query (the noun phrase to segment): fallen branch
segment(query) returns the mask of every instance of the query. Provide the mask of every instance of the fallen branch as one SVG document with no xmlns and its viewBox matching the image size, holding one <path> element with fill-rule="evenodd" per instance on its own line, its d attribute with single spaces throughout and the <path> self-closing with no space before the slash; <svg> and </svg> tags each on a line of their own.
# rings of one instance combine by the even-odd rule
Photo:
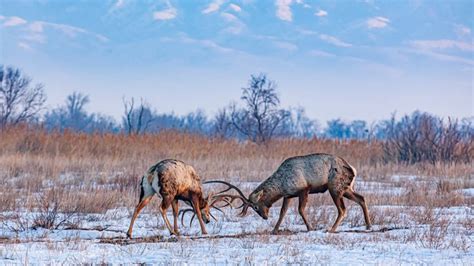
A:
<svg viewBox="0 0 474 266">
<path fill-rule="evenodd" d="M 143 243 L 157 243 L 172 242 L 176 242 L 180 240 L 191 240 L 214 239 L 240 239 L 252 236 L 258 236 L 269 235 L 272 233 L 269 231 L 262 231 L 264 232 L 249 233 L 245 233 L 229 235 L 217 235 L 195 236 L 166 237 L 162 236 L 144 237 L 138 237 L 130 239 L 123 237 L 104 238 L 100 238 L 99 243 L 110 244 L 128 245 L 132 244 Z M 385 227 L 375 230 L 362 230 L 358 229 L 341 231 L 335 233 L 382 233 L 394 230 L 399 230 L 410 229 L 407 227 Z M 284 230 L 279 232 L 278 236 L 289 236 L 298 234 L 303 233 L 307 233 L 307 231 L 296 231 Z"/>
<path fill-rule="evenodd" d="M 90 228 L 79 227 L 71 226 L 70 227 L 66 227 L 62 229 L 65 230 L 74 230 L 91 231 L 97 231 L 101 232 L 105 231 L 107 232 L 124 233 L 124 234 L 126 233 L 122 231 L 117 229 L 107 229 L 111 227 L 110 226 L 102 227 L 103 226 L 98 226 Z"/>
</svg>

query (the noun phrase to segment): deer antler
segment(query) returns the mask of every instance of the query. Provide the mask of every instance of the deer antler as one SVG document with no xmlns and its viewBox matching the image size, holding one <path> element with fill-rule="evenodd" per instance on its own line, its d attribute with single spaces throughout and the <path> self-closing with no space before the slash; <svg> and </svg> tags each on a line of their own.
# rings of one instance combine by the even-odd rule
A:
<svg viewBox="0 0 474 266">
<path fill-rule="evenodd" d="M 232 208 L 233 208 L 232 203 L 236 200 L 242 200 L 241 196 L 235 195 L 225 194 L 221 194 L 223 195 L 218 195 L 213 197 L 213 201 L 211 202 L 211 206 L 217 209 L 216 204 L 222 201 L 226 204 L 218 207 L 221 208 L 229 206 Z M 242 207 L 244 203 L 242 203 L 242 205 L 236 208 L 240 208 Z"/>
<path fill-rule="evenodd" d="M 181 210 L 180 210 L 178 214 L 178 216 L 181 215 L 181 223 L 184 227 L 184 217 L 187 212 L 192 212 L 193 214 L 193 215 L 190 222 L 190 227 L 192 224 L 193 220 L 196 215 L 193 208 L 189 208 Z"/>
<path fill-rule="evenodd" d="M 229 206 L 232 208 L 234 207 L 232 205 L 235 200 L 241 200 L 242 204 L 236 208 L 242 208 L 242 212 L 238 215 L 245 216 L 247 212 L 248 207 L 251 205 L 250 202 L 239 188 L 227 182 L 218 180 L 205 181 L 204 184 L 212 183 L 216 183 L 223 184 L 227 186 L 227 188 L 223 190 L 216 193 L 210 193 L 207 197 L 208 202 L 210 207 L 224 213 L 224 212 L 221 208 Z M 189 208 L 178 211 L 181 216 L 181 222 L 184 227 L 184 217 L 187 212 L 191 212 L 194 214 L 191 218 L 189 226 L 191 226 L 194 219 L 196 215 L 193 208 Z M 222 194 L 229 191 L 233 189 L 240 195 L 226 194 Z M 225 204 L 221 206 L 216 205 L 221 202 L 224 202 Z M 210 215 L 213 219 L 217 221 L 217 220 L 210 212 Z M 185 202 L 186 203 L 191 206 L 189 203 Z"/>
<path fill-rule="evenodd" d="M 227 182 L 219 180 L 210 180 L 212 181 L 207 181 L 203 183 L 205 184 L 212 183 L 216 183 L 223 184 L 229 187 L 221 191 L 215 196 L 215 200 L 213 202 L 213 207 L 215 208 L 214 204 L 220 201 L 224 201 L 228 204 L 220 207 L 232 206 L 232 202 L 238 199 L 242 201 L 242 205 L 237 208 L 242 208 L 242 212 L 238 215 L 243 216 L 245 216 L 249 207 L 251 206 L 251 202 L 249 200 L 243 193 L 239 188 Z M 220 194 L 230 190 L 233 189 L 240 195 L 224 194 Z"/>
</svg>

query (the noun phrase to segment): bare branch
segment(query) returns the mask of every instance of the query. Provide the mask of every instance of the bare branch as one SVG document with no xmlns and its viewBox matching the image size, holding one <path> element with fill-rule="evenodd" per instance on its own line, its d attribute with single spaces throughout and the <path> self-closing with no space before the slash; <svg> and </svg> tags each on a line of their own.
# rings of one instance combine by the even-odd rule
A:
<svg viewBox="0 0 474 266">
<path fill-rule="evenodd" d="M 46 96 L 43 89 L 43 85 L 39 84 L 33 87 L 30 86 L 31 80 L 28 76 L 22 74 L 20 70 L 12 67 L 5 67 L 0 64 L 0 128 L 2 128 L 9 124 L 13 125 L 29 121 L 37 116 L 37 114 L 41 111 L 46 100 Z"/>
</svg>

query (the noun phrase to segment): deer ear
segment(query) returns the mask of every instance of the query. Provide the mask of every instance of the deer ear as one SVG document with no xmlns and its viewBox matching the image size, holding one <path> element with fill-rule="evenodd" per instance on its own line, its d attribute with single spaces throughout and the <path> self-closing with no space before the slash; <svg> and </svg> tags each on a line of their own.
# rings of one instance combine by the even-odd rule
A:
<svg viewBox="0 0 474 266">
<path fill-rule="evenodd" d="M 259 201 L 260 199 L 263 195 L 263 190 L 260 190 L 260 191 L 256 193 L 254 197 L 255 197 L 256 201 Z"/>
</svg>

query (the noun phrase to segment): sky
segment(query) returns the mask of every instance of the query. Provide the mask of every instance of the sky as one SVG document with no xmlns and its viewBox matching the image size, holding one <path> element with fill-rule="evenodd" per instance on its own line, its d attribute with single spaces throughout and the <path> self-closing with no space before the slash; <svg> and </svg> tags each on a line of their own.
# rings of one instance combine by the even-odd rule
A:
<svg viewBox="0 0 474 266">
<path fill-rule="evenodd" d="M 232 102 L 239 102 L 242 87 L 246 86 L 251 74 L 264 73 L 278 85 L 277 90 L 283 107 L 304 107 L 309 117 L 323 122 L 337 117 L 346 120 L 362 119 L 372 121 L 388 118 L 394 112 L 401 115 L 418 109 L 445 117 L 468 117 L 474 115 L 473 1 L 465 0 L 441 1 L 380 1 L 240 0 L 184 1 L 158 0 L 73 0 L 0 0 L 0 64 L 10 65 L 20 68 L 36 82 L 44 84 L 48 99 L 48 108 L 54 108 L 63 103 L 67 95 L 77 90 L 90 96 L 89 110 L 111 115 L 118 119 L 123 113 L 123 98 L 145 99 L 158 113 L 169 112 L 184 114 L 200 108 L 210 115 Z"/>
</svg>

